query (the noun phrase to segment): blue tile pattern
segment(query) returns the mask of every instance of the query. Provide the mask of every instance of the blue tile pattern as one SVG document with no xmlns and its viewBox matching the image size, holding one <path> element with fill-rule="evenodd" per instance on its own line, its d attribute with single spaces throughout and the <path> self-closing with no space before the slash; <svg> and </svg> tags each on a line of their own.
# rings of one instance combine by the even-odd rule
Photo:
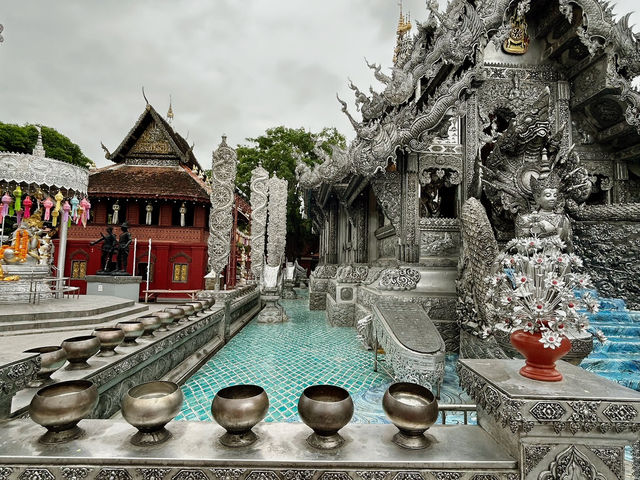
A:
<svg viewBox="0 0 640 480">
<path fill-rule="evenodd" d="M 185 397 L 182 410 L 175 420 L 212 420 L 210 406 L 216 392 L 225 387 L 240 383 L 256 384 L 265 388 L 270 400 L 270 407 L 265 421 L 286 422 L 299 421 L 297 410 L 297 401 L 303 389 L 313 384 L 327 383 L 341 386 L 351 393 L 355 404 L 354 423 L 389 423 L 381 407 L 382 396 L 392 380 L 386 373 L 373 371 L 373 354 L 362 348 L 357 340 L 355 329 L 329 326 L 324 311 L 308 311 L 307 290 L 298 290 L 299 299 L 281 301 L 290 320 L 284 324 L 272 325 L 257 324 L 255 318 L 181 387 Z M 470 403 L 469 399 L 460 391 L 455 370 L 456 355 L 448 355 L 444 385 L 441 392 L 441 403 Z M 458 423 L 462 417 L 460 413 L 459 418 L 453 415 L 447 417 L 447 423 Z"/>
</svg>

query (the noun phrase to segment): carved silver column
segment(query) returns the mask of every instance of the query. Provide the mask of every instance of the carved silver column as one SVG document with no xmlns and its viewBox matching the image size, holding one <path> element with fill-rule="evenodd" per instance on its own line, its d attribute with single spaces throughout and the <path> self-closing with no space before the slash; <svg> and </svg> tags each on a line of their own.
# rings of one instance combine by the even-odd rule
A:
<svg viewBox="0 0 640 480">
<path fill-rule="evenodd" d="M 230 252 L 231 232 L 233 224 L 233 211 L 237 156 L 235 150 L 227 145 L 226 136 L 222 136 L 222 141 L 217 150 L 213 152 L 211 192 L 210 197 L 211 205 L 209 223 L 208 251 L 210 272 L 206 278 L 213 278 L 215 289 L 219 290 L 219 283 L 218 276 L 227 264 Z"/>
<path fill-rule="evenodd" d="M 273 175 L 268 181 L 269 198 L 268 209 L 268 225 L 267 230 L 268 234 L 267 255 L 267 264 L 274 267 L 281 265 L 284 259 L 286 242 L 286 225 L 287 203 L 287 196 L 288 182 Z"/>
<path fill-rule="evenodd" d="M 252 172 L 250 187 L 251 191 L 250 201 L 251 205 L 251 271 L 255 280 L 260 283 L 264 261 L 267 214 L 268 187 L 267 182 L 269 178 L 268 172 L 259 164 Z"/>
<path fill-rule="evenodd" d="M 335 200 L 331 200 L 329 207 L 328 218 L 328 226 L 326 248 L 327 248 L 326 263 L 329 264 L 337 264 L 337 245 L 338 223 L 338 204 Z"/>
<path fill-rule="evenodd" d="M 555 102 L 556 100 L 555 117 L 555 130 L 557 131 L 564 126 L 564 132 L 562 140 L 562 148 L 569 148 L 573 144 L 572 135 L 572 121 L 570 107 L 570 97 L 571 93 L 570 89 L 570 85 L 568 81 L 558 81 L 556 84 L 557 88 Z"/>
<path fill-rule="evenodd" d="M 416 154 L 405 155 L 404 168 L 404 174 L 402 180 L 402 195 L 401 204 L 402 208 L 401 229 L 400 235 L 401 241 L 398 251 L 398 259 L 403 262 L 410 263 L 417 263 L 419 260 L 419 239 L 417 233 L 418 190 L 418 163 Z"/>
<path fill-rule="evenodd" d="M 355 210 L 354 216 L 355 222 L 355 263 L 368 263 L 368 198 L 362 194 L 352 205 Z"/>
</svg>

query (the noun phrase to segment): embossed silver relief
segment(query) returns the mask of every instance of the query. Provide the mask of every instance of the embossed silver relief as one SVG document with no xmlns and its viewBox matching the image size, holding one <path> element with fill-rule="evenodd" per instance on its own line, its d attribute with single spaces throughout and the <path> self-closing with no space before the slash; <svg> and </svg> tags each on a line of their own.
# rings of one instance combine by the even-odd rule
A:
<svg viewBox="0 0 640 480">
<path fill-rule="evenodd" d="M 96 477 L 96 480 L 132 480 L 131 476 L 127 470 L 122 468 L 102 468 Z"/>
<path fill-rule="evenodd" d="M 87 477 L 92 470 L 91 468 L 77 467 L 63 467 L 61 470 L 62 477 L 66 480 L 81 480 Z M 149 480 L 148 478 L 143 480 Z"/>
<path fill-rule="evenodd" d="M 382 273 L 379 280 L 378 288 L 382 290 L 399 290 L 397 291 L 411 290 L 415 289 L 421 277 L 419 271 L 411 268 L 395 268 L 384 270 Z"/>
<path fill-rule="evenodd" d="M 573 445 L 558 453 L 555 458 L 549 465 L 548 469 L 540 474 L 538 480 L 558 480 L 566 478 L 575 478 L 587 480 L 607 480 L 607 477 L 598 471 L 585 454 L 580 451 L 577 447 Z"/>
<path fill-rule="evenodd" d="M 264 257 L 266 237 L 267 208 L 268 194 L 268 187 L 267 182 L 269 178 L 268 172 L 260 165 L 252 171 L 251 182 L 251 195 L 250 199 L 251 205 L 251 269 L 254 279 L 260 279 L 264 262 Z"/>
<path fill-rule="evenodd" d="M 542 460 L 551 450 L 551 446 L 545 445 L 526 445 L 524 448 L 524 472 L 527 476 Z"/>
<path fill-rule="evenodd" d="M 316 470 L 286 470 L 282 471 L 283 480 L 312 480 Z"/>
<path fill-rule="evenodd" d="M 622 447 L 590 447 L 590 449 L 609 469 L 615 476 L 617 480 L 623 480 L 624 474 L 624 452 Z"/>
<path fill-rule="evenodd" d="M 171 469 L 167 468 L 138 468 L 137 471 L 142 476 L 142 480 L 163 480 L 165 476 Z"/>
<path fill-rule="evenodd" d="M 235 150 L 228 146 L 226 142 L 224 135 L 218 148 L 213 154 L 210 202 L 211 206 L 209 221 L 209 234 L 208 245 L 209 265 L 212 276 L 214 276 L 216 288 L 218 288 L 217 276 L 224 268 L 228 262 L 230 252 L 231 232 L 233 224 L 233 209 L 235 198 L 234 191 L 236 174 L 237 156 Z"/>
<path fill-rule="evenodd" d="M 199 469 L 180 469 L 176 474 L 172 476 L 172 480 L 208 480 L 208 477 L 204 471 Z"/>
<path fill-rule="evenodd" d="M 276 267 L 280 266 L 284 261 L 286 241 L 286 221 L 287 193 L 288 183 L 286 180 L 273 176 L 268 181 L 269 200 L 268 204 L 267 247 L 267 263 L 269 266 Z"/>
</svg>

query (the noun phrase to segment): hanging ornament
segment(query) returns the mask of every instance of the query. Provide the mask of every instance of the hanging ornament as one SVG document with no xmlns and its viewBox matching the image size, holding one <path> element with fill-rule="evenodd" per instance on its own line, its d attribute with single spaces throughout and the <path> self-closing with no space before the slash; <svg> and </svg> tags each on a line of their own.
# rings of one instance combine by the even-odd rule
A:
<svg viewBox="0 0 640 480">
<path fill-rule="evenodd" d="M 90 206 L 90 204 L 86 198 L 83 198 L 80 202 L 79 214 L 81 218 L 81 221 L 84 227 L 86 227 L 87 221 L 87 217 L 89 212 Z M 80 215 L 80 209 L 82 209 L 82 213 Z"/>
<path fill-rule="evenodd" d="M 82 204 L 82 202 L 81 201 L 76 211 L 76 215 L 75 222 L 76 225 L 80 224 L 82 215 L 84 214 L 84 208 Z"/>
<path fill-rule="evenodd" d="M 42 203 L 43 207 L 44 205 L 45 211 L 44 220 L 46 221 L 50 220 L 50 211 L 54 204 L 50 197 L 47 197 Z"/>
<path fill-rule="evenodd" d="M 69 215 L 71 208 L 71 206 L 68 201 L 65 201 L 62 207 L 62 211 L 63 211 L 61 220 L 62 224 L 67 223 L 71 220 Z"/>
<path fill-rule="evenodd" d="M 52 214 L 53 215 L 53 219 L 52 226 L 57 226 L 57 219 L 60 213 L 61 207 L 61 203 L 64 198 L 64 197 L 60 190 L 59 190 L 57 194 L 55 196 L 55 206 L 54 210 Z"/>
<path fill-rule="evenodd" d="M 74 195 L 70 201 L 71 203 L 71 216 L 74 221 L 77 221 L 77 207 L 78 209 L 79 200 L 75 194 Z"/>
<path fill-rule="evenodd" d="M 85 207 L 86 221 L 90 221 L 90 216 L 91 204 L 88 198 L 89 197 L 85 197 L 86 201 L 87 202 Z M 86 227 L 86 224 L 85 225 Z"/>
<path fill-rule="evenodd" d="M 13 193 L 15 198 L 15 202 L 14 207 L 16 211 L 21 211 L 22 209 L 22 191 L 20 185 L 16 185 L 18 186 L 13 190 Z"/>
<path fill-rule="evenodd" d="M 2 207 L 0 211 L 0 219 L 1 219 L 8 215 L 9 211 L 9 204 L 11 203 L 12 199 L 7 192 L 3 195 L 1 200 L 2 202 Z"/>
<path fill-rule="evenodd" d="M 40 205 L 45 195 L 43 191 L 42 191 L 40 187 L 37 187 L 33 195 L 36 198 L 37 202 L 37 208 L 40 208 Z"/>
<path fill-rule="evenodd" d="M 52 226 L 55 227 L 57 226 L 57 220 L 60 213 L 59 210 L 55 209 L 51 212 L 52 222 Z"/>
<path fill-rule="evenodd" d="M 30 217 L 30 209 L 33 203 L 30 197 L 28 196 L 24 199 L 23 203 L 24 207 L 24 217 L 25 219 Z"/>
</svg>

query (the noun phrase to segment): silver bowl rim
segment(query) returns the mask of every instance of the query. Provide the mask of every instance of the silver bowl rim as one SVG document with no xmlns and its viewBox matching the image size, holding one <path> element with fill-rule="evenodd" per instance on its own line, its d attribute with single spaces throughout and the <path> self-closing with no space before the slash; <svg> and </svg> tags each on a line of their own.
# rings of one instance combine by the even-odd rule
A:
<svg viewBox="0 0 640 480">
<path fill-rule="evenodd" d="M 234 385 L 228 386 L 221 389 L 216 393 L 214 399 L 219 398 L 226 401 L 240 400 L 244 400 L 258 397 L 263 394 L 267 395 L 264 388 L 258 385 L 252 384 L 236 384 Z M 255 389 L 256 393 L 255 394 L 243 397 L 233 397 L 227 396 L 229 392 L 239 389 L 240 388 Z"/>
<path fill-rule="evenodd" d="M 87 341 L 91 341 L 89 340 L 95 339 L 99 341 L 98 337 L 94 335 L 87 335 L 83 336 L 79 336 L 68 338 L 62 341 L 61 345 L 66 342 L 73 343 Z"/>
<path fill-rule="evenodd" d="M 35 353 L 42 354 L 51 353 L 65 349 L 61 346 L 59 345 L 57 346 L 46 346 L 30 348 L 30 349 L 23 351 L 23 353 Z"/>
<path fill-rule="evenodd" d="M 97 393 L 97 388 L 94 382 L 86 379 L 76 379 L 74 380 L 69 380 L 55 383 L 45 386 L 41 388 L 35 393 L 34 397 L 45 398 L 55 398 L 63 395 L 43 395 L 42 393 L 47 390 L 57 389 L 61 387 L 65 387 L 69 385 L 83 385 L 86 387 L 74 392 L 70 393 L 82 393 L 89 390 L 93 387 L 95 387 Z M 67 391 L 66 395 L 70 394 Z"/>
<path fill-rule="evenodd" d="M 345 388 L 336 385 L 326 384 L 316 384 L 305 388 L 302 393 L 301 397 L 305 397 L 309 400 L 321 404 L 335 404 L 352 398 L 350 394 Z M 328 401 L 324 400 L 318 400 L 309 394 L 314 390 L 316 390 L 320 388 L 329 388 L 333 389 L 342 394 L 343 398 L 336 400 L 332 400 Z"/>
<path fill-rule="evenodd" d="M 402 403 L 395 395 L 399 389 L 409 387 L 412 389 L 422 391 L 421 396 L 427 400 L 428 400 L 428 405 L 422 406 L 418 408 L 423 408 L 427 406 L 432 404 L 437 401 L 436 397 L 430 389 L 422 385 L 410 382 L 395 382 L 388 387 L 387 391 L 394 400 L 404 404 L 410 407 L 410 405 Z"/>
<path fill-rule="evenodd" d="M 177 391 L 181 391 L 180 386 L 174 382 L 162 380 L 155 380 L 153 381 L 145 382 L 132 387 L 127 391 L 125 395 L 136 401 L 154 400 L 156 399 L 145 399 L 138 396 L 132 395 L 131 392 L 135 390 L 152 384 L 157 385 L 166 385 L 172 387 L 172 391 L 164 394 L 162 398 L 169 396 L 173 394 Z M 157 392 L 160 393 L 166 393 L 164 392 Z"/>
</svg>

